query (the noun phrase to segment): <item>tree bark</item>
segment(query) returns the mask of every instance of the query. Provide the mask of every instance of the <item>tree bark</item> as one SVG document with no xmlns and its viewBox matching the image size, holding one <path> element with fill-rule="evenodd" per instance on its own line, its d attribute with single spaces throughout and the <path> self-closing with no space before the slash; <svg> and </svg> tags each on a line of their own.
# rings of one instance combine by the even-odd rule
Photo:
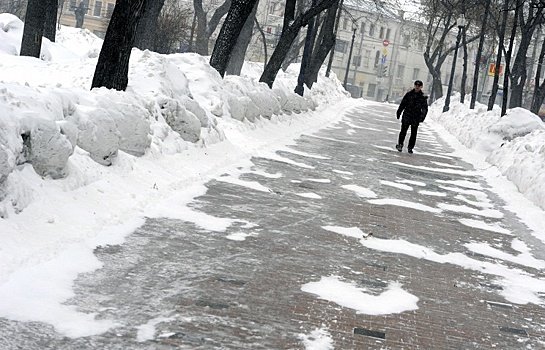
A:
<svg viewBox="0 0 545 350">
<path fill-rule="evenodd" d="M 467 73 L 467 69 L 468 55 L 466 37 L 466 30 L 465 28 L 466 27 L 462 28 L 462 37 L 463 59 L 463 66 L 461 83 L 460 90 L 460 102 L 463 104 L 465 100 L 466 89 Z"/>
<path fill-rule="evenodd" d="M 483 20 L 481 28 L 479 42 L 477 52 L 474 72 L 472 89 L 470 105 L 470 109 L 474 109 L 476 101 L 477 95 L 477 91 L 480 67 L 484 43 L 488 18 L 489 9 L 490 9 L 491 0 L 487 0 L 485 11 L 483 15 Z"/>
<path fill-rule="evenodd" d="M 322 11 L 332 6 L 337 0 L 321 0 L 316 6 L 312 7 L 305 12 L 297 16 L 297 18 L 293 19 L 295 6 L 295 0 L 287 0 L 284 18 L 284 26 L 278 43 L 268 63 L 265 67 L 263 74 L 260 78 L 260 82 L 264 82 L 271 88 L 284 59 L 288 52 L 294 40 L 297 36 L 300 30 L 300 28 L 308 24 L 309 20 L 311 19 Z"/>
<path fill-rule="evenodd" d="M 533 7 L 533 1 L 528 7 L 527 11 L 521 8 L 518 12 L 518 22 L 520 30 L 520 42 L 511 73 L 511 79 L 512 87 L 509 105 L 510 108 L 518 107 L 522 106 L 522 98 L 525 84 L 527 83 L 527 54 L 535 29 L 543 23 L 543 7 L 541 6 Z M 517 1 L 517 7 L 522 7 L 525 3 L 522 1 Z M 528 16 L 526 20 L 524 17 L 526 12 Z"/>
<path fill-rule="evenodd" d="M 327 56 L 331 51 L 335 43 L 335 34 L 334 30 L 339 1 L 337 0 L 333 6 L 327 10 L 327 13 L 324 21 L 321 27 L 320 32 L 319 39 L 311 59 L 307 75 L 305 78 L 305 82 L 309 89 L 311 89 L 313 84 L 317 81 L 319 71 Z"/>
<path fill-rule="evenodd" d="M 244 62 L 247 49 L 252 37 L 254 24 L 256 16 L 259 1 L 260 0 L 256 1 L 250 14 L 246 20 L 229 59 L 226 70 L 226 74 L 231 75 L 240 75 Z"/>
<path fill-rule="evenodd" d="M 92 83 L 91 89 L 99 87 L 104 87 L 121 91 L 125 91 L 128 84 L 128 76 L 129 62 L 138 23 L 142 13 L 146 0 L 118 0 L 114 9 L 106 34 L 97 64 Z"/>
<path fill-rule="evenodd" d="M 542 68 L 545 58 L 545 39 L 542 43 L 540 54 L 538 59 L 538 63 L 536 72 L 535 77 L 535 84 L 534 91 L 531 108 L 531 112 L 538 114 L 541 106 L 545 98 L 545 80 L 540 83 Z"/>
<path fill-rule="evenodd" d="M 222 77 L 225 75 L 225 71 L 232 52 L 236 44 L 238 38 L 247 18 L 250 14 L 255 5 L 258 0 L 233 0 L 216 42 L 210 61 L 210 65 L 217 70 Z"/>
<path fill-rule="evenodd" d="M 203 10 L 202 0 L 193 0 L 195 14 L 197 22 L 196 21 L 195 40 L 195 52 L 206 57 L 209 53 L 208 47 L 210 38 L 216 29 L 224 15 L 229 11 L 231 4 L 231 0 L 225 0 L 225 2 L 216 9 L 209 22 L 207 20 L 207 13 Z"/>
<path fill-rule="evenodd" d="M 21 46 L 20 56 L 28 56 L 40 58 L 41 45 L 45 21 L 45 15 L 48 3 L 42 0 L 29 0 L 25 17 L 25 21 Z"/>
<path fill-rule="evenodd" d="M 143 9 L 142 14 L 137 26 L 134 42 L 134 47 L 144 50 L 156 51 L 155 43 L 157 38 L 158 20 L 159 16 L 164 5 L 165 0 L 146 0 Z"/>
<path fill-rule="evenodd" d="M 490 111 L 493 109 L 494 103 L 497 95 L 499 78 L 499 73 L 502 59 L 502 55 L 505 49 L 505 34 L 508 16 L 509 0 L 504 0 L 502 11 L 502 21 L 500 25 L 498 34 L 499 38 L 498 49 L 498 53 L 496 59 L 494 76 L 493 81 L 492 88 L 488 103 L 487 110 Z"/>
<path fill-rule="evenodd" d="M 50 40 L 51 42 L 55 42 L 56 32 L 57 16 L 57 12 L 59 5 L 57 0 L 44 0 L 46 3 L 46 8 L 44 24 L 44 29 L 43 36 Z"/>
</svg>

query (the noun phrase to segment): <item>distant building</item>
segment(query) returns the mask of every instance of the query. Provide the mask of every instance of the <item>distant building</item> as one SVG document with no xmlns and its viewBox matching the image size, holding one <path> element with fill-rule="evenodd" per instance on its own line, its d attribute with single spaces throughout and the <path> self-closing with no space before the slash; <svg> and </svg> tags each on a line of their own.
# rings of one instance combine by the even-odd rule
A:
<svg viewBox="0 0 545 350">
<path fill-rule="evenodd" d="M 104 38 L 109 21 L 113 12 L 116 0 L 67 0 L 62 3 L 60 18 L 60 24 L 73 27 L 77 27 L 77 20 L 75 11 L 82 2 L 84 12 L 83 23 L 81 27 L 87 29 L 99 37 Z"/>
</svg>

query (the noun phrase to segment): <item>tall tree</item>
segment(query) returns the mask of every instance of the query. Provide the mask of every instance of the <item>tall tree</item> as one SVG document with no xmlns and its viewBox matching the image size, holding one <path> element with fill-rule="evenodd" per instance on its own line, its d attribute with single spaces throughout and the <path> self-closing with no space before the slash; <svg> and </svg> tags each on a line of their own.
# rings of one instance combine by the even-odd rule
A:
<svg viewBox="0 0 545 350">
<path fill-rule="evenodd" d="M 543 0 L 530 0 L 528 4 L 523 0 L 519 0 L 516 7 L 522 7 L 519 11 L 517 20 L 520 31 L 520 35 L 517 53 L 513 65 L 511 73 L 511 78 L 512 88 L 509 106 L 511 108 L 521 106 L 524 86 L 527 82 L 527 53 L 532 40 L 535 29 L 544 23 L 543 10 L 543 6 L 539 3 Z"/>
<path fill-rule="evenodd" d="M 511 59 L 513 51 L 514 43 L 516 39 L 517 34 L 518 18 L 519 20 L 518 12 L 522 10 L 522 6 L 518 6 L 525 0 L 516 0 L 517 5 L 515 9 L 514 20 L 511 30 L 511 34 L 509 40 L 509 44 L 508 49 L 505 55 L 505 66 L 503 80 L 503 91 L 501 109 L 501 116 L 503 117 L 506 113 L 508 105 L 508 99 L 510 86 L 511 64 Z M 498 71 L 499 67 L 496 67 L 496 71 Z"/>
<path fill-rule="evenodd" d="M 124 91 L 128 83 L 128 78 L 129 62 L 138 23 L 142 13 L 146 0 L 118 0 L 115 7 L 110 21 L 99 57 L 93 78 L 91 88 L 104 87 Z"/>
<path fill-rule="evenodd" d="M 42 39 L 43 34 L 48 2 L 41 0 L 29 0 L 27 6 L 26 14 L 20 53 L 21 56 L 29 56 L 39 58 L 40 54 Z"/>
<path fill-rule="evenodd" d="M 316 5 L 301 13 L 295 18 L 295 10 L 296 0 L 287 0 L 285 7 L 283 27 L 278 43 L 273 53 L 260 78 L 260 82 L 264 82 L 270 87 L 272 87 L 273 83 L 285 57 L 302 27 L 307 25 L 311 19 L 324 10 L 332 6 L 337 0 L 321 0 Z"/>
<path fill-rule="evenodd" d="M 194 44 L 195 52 L 201 55 L 207 56 L 209 52 L 208 46 L 210 38 L 217 28 L 221 20 L 227 13 L 231 5 L 231 0 L 225 0 L 214 12 L 209 22 L 207 19 L 208 12 L 204 9 L 202 0 L 193 0 L 196 21 L 195 36 L 195 42 Z"/>
<path fill-rule="evenodd" d="M 471 96 L 470 105 L 470 109 L 474 109 L 477 97 L 477 92 L 479 73 L 484 43 L 485 38 L 486 34 L 486 29 L 488 20 L 488 16 L 491 2 L 491 0 L 486 0 L 485 10 L 482 16 L 482 23 L 480 31 L 479 43 L 478 45 L 475 63 Z"/>
<path fill-rule="evenodd" d="M 500 69 L 502 61 L 502 56 L 505 49 L 505 36 L 508 18 L 509 10 L 510 0 L 503 0 L 503 4 L 501 12 L 502 13 L 501 22 L 498 23 L 498 35 L 499 39 L 498 48 L 498 52 L 496 58 L 495 68 L 493 81 L 491 94 L 490 94 L 487 108 L 490 112 L 493 108 L 494 104 L 497 94 L 499 86 L 498 85 L 500 74 Z"/>
<path fill-rule="evenodd" d="M 55 42 L 56 32 L 57 16 L 57 12 L 59 5 L 59 0 L 44 0 L 46 3 L 46 10 L 44 24 L 44 30 L 43 35 L 52 42 Z"/>
<path fill-rule="evenodd" d="M 233 75 L 240 75 L 244 62 L 247 49 L 252 37 L 255 20 L 259 2 L 260 0 L 256 1 L 250 14 L 246 19 L 244 25 L 238 38 L 229 59 L 226 70 L 226 74 Z"/>
<path fill-rule="evenodd" d="M 218 37 L 212 54 L 210 60 L 210 65 L 218 71 L 222 77 L 225 75 L 225 71 L 232 52 L 235 46 L 240 33 L 247 19 L 258 0 L 232 0 L 231 5 L 226 18 L 223 24 Z"/>
<path fill-rule="evenodd" d="M 538 114 L 540 108 L 542 104 L 545 99 L 545 78 L 541 82 L 542 76 L 543 65 L 545 62 L 545 40 L 543 40 L 541 44 L 541 49 L 538 60 L 537 69 L 535 74 L 535 78 L 534 83 L 535 84 L 534 91 L 531 108 L 531 112 Z"/>
<path fill-rule="evenodd" d="M 159 16 L 166 0 L 146 0 L 143 9 L 142 14 L 137 26 L 134 42 L 134 46 L 142 50 L 148 49 L 149 50 L 154 51 L 159 25 Z"/>
<path fill-rule="evenodd" d="M 318 74 L 321 67 L 329 53 L 332 52 L 332 49 L 335 43 L 335 23 L 337 15 L 337 11 L 339 6 L 339 0 L 337 0 L 327 11 L 324 19 L 320 27 L 320 30 L 309 66 L 305 79 L 305 83 L 310 89 L 317 80 Z"/>
</svg>

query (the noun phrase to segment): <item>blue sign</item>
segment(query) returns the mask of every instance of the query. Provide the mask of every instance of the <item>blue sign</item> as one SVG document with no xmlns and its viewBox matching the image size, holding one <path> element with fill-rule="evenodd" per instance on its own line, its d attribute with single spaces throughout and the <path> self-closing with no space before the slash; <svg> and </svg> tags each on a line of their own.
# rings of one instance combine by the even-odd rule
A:
<svg viewBox="0 0 545 350">
<path fill-rule="evenodd" d="M 381 62 L 383 64 L 385 64 L 386 60 L 386 56 L 384 55 L 382 55 Z"/>
</svg>

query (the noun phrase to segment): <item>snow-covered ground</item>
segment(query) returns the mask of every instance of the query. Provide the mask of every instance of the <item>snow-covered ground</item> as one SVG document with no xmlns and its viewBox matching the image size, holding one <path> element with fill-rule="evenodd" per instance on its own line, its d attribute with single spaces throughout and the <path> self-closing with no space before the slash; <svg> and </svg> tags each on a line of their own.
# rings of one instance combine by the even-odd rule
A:
<svg viewBox="0 0 545 350">
<path fill-rule="evenodd" d="M 259 153 L 273 154 L 303 133 L 311 133 L 340 120 L 345 110 L 368 102 L 349 98 L 338 80 L 320 75 L 318 83 L 303 98 L 293 93 L 298 73 L 297 65 L 279 74 L 272 90 L 258 82 L 262 65 L 247 62 L 241 76 L 228 76 L 223 80 L 208 64 L 207 58 L 192 54 L 164 55 L 133 49 L 127 91 L 121 92 L 104 89 L 89 89 L 102 41 L 86 30 L 62 27 L 54 44 L 44 39 L 41 59 L 18 56 L 23 23 L 14 16 L 0 13 L 0 213 L 0 317 L 19 319 L 38 319 L 29 299 L 59 305 L 71 295 L 71 285 L 77 274 L 101 267 L 91 251 L 104 242 L 119 242 L 143 222 L 145 214 L 174 193 L 185 193 L 187 203 L 200 193 L 193 193 L 190 189 L 220 175 L 225 167 Z M 443 99 L 431 106 L 427 122 L 457 149 L 456 154 L 474 165 L 508 203 L 508 207 L 526 223 L 537 238 L 545 242 L 545 166 L 545 128 L 539 117 L 521 109 L 514 109 L 501 119 L 499 109 L 488 112 L 482 104 L 472 111 L 454 95 L 449 113 L 442 113 Z M 336 279 L 327 277 L 319 284 L 309 284 L 303 287 L 310 292 L 323 285 L 338 288 Z M 349 297 L 334 296 L 336 303 L 357 308 L 360 302 Z M 412 297 L 406 299 L 405 310 L 416 307 Z M 66 319 L 74 318 L 73 311 L 64 310 Z M 81 329 L 92 327 L 90 321 L 80 323 Z M 60 308 L 52 308 L 53 318 L 60 315 Z M 344 296 L 358 294 L 351 286 Z M 395 295 L 398 290 L 394 284 L 389 291 Z M 327 330 L 321 330 L 319 336 L 327 335 Z"/>
</svg>

